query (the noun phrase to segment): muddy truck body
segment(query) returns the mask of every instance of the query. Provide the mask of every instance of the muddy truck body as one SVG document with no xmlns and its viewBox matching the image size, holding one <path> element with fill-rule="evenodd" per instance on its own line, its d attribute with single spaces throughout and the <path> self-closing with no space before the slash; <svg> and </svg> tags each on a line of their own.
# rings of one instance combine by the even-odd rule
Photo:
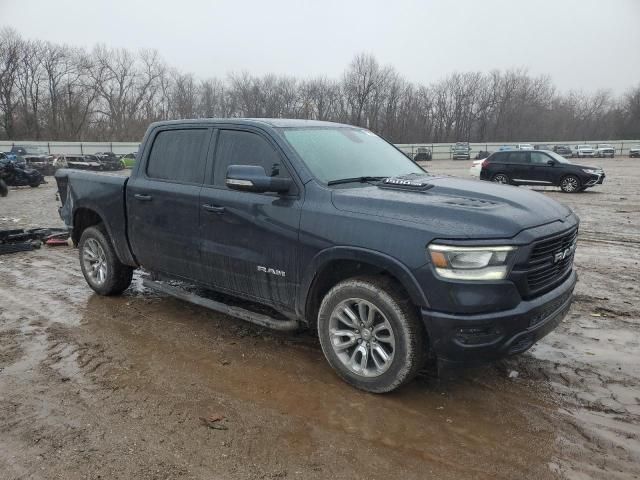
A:
<svg viewBox="0 0 640 480">
<path fill-rule="evenodd" d="M 206 119 L 155 123 L 148 128 L 130 177 L 66 170 L 55 173 L 61 201 L 60 213 L 79 249 L 81 269 L 90 287 L 102 295 L 115 295 L 129 287 L 134 269 L 145 269 L 149 286 L 183 299 L 282 331 L 306 326 L 317 332 L 325 357 L 340 377 L 356 387 L 373 392 L 388 392 L 409 381 L 430 360 L 444 367 L 474 365 L 525 351 L 559 324 L 568 311 L 577 277 L 572 267 L 579 221 L 570 209 L 541 194 L 510 186 L 428 174 L 392 145 L 365 129 L 326 122 L 278 119 Z"/>
</svg>

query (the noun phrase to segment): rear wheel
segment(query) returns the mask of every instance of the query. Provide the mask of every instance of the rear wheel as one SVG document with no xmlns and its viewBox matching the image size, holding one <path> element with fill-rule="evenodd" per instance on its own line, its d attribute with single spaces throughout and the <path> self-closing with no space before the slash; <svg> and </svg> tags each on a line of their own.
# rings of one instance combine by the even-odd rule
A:
<svg viewBox="0 0 640 480">
<path fill-rule="evenodd" d="M 329 363 L 343 380 L 357 388 L 374 393 L 389 392 L 410 381 L 424 364 L 428 347 L 424 328 L 411 302 L 398 288 L 394 282 L 383 277 L 359 277 L 342 281 L 330 290 L 322 301 L 318 317 L 318 333 L 323 352 Z"/>
<path fill-rule="evenodd" d="M 560 187 L 563 192 L 568 193 L 575 193 L 579 191 L 582 187 L 579 178 L 573 175 L 566 175 L 561 181 Z"/>
<path fill-rule="evenodd" d="M 106 231 L 103 225 L 89 227 L 84 230 L 78 245 L 81 269 L 86 281 L 92 289 L 101 295 L 118 295 L 130 286 L 132 280 L 133 268 L 120 262 L 116 254 Z"/>
<path fill-rule="evenodd" d="M 510 184 L 509 179 L 507 175 L 503 173 L 497 173 L 492 177 L 492 181 L 496 183 L 505 184 Z"/>
</svg>

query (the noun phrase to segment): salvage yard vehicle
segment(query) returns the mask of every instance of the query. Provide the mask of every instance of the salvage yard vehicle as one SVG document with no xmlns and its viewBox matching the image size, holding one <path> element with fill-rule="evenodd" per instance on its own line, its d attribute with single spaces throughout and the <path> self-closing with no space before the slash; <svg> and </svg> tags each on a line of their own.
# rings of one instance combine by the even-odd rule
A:
<svg viewBox="0 0 640 480">
<path fill-rule="evenodd" d="M 424 161 L 431 161 L 432 159 L 432 153 L 430 149 L 426 147 L 417 147 L 417 152 L 413 159 L 415 162 Z"/>
<path fill-rule="evenodd" d="M 573 152 L 573 156 L 578 158 L 589 157 L 594 157 L 595 155 L 595 150 L 589 145 L 576 145 L 574 148 Z"/>
<path fill-rule="evenodd" d="M 64 158 L 69 168 L 84 170 L 104 170 L 103 166 L 98 157 L 94 155 L 65 155 Z"/>
<path fill-rule="evenodd" d="M 570 209 L 537 192 L 452 177 L 430 175 L 398 149 L 366 129 L 327 122 L 279 119 L 201 119 L 153 123 L 148 129 L 130 177 L 66 170 L 56 172 L 61 214 L 79 250 L 80 267 L 89 286 L 101 295 L 118 295 L 130 286 L 133 270 L 142 267 L 150 275 L 142 281 L 147 286 L 188 301 L 271 328 L 290 331 L 305 325 L 317 333 L 324 355 L 340 377 L 357 388 L 378 393 L 391 391 L 410 381 L 429 359 L 441 367 L 474 365 L 525 351 L 559 324 L 568 311 L 577 277 L 572 266 L 579 221 Z M 247 301 L 262 305 L 255 310 Z M 201 290 L 193 293 L 191 283 Z M 244 300 L 240 307 L 233 298 Z"/>
<path fill-rule="evenodd" d="M 465 142 L 458 142 L 453 146 L 451 148 L 452 154 L 452 158 L 455 160 L 463 159 L 468 160 L 470 159 L 470 155 L 471 149 L 469 143 Z"/>
<path fill-rule="evenodd" d="M 615 149 L 612 145 L 606 144 L 597 144 L 595 148 L 595 155 L 596 157 L 603 158 L 607 157 L 614 158 L 615 154 Z"/>
<path fill-rule="evenodd" d="M 570 158 L 574 155 L 570 147 L 566 145 L 557 145 L 553 147 L 553 152 L 554 152 L 566 158 Z"/>
<path fill-rule="evenodd" d="M 526 144 L 517 144 L 516 149 L 521 150 L 534 150 L 534 147 L 530 144 Z"/>
<path fill-rule="evenodd" d="M 2 179 L 7 186 L 28 186 L 35 188 L 44 183 L 46 183 L 42 174 L 37 170 L 26 167 L 25 168 L 21 167 L 19 163 L 11 160 L 5 156 L 6 157 L 0 159 L 0 179 Z"/>
<path fill-rule="evenodd" d="M 640 157 L 640 145 L 635 145 L 631 147 L 629 151 L 629 157 L 631 158 L 636 157 Z"/>
<path fill-rule="evenodd" d="M 137 153 L 130 153 L 123 156 L 122 156 L 121 160 L 123 161 L 125 168 L 131 168 L 135 165 L 136 157 Z"/>
<path fill-rule="evenodd" d="M 124 169 L 125 167 L 124 163 L 119 156 L 112 152 L 99 152 L 95 154 L 95 155 L 101 164 L 102 170 L 111 171 L 115 171 Z"/>
<path fill-rule="evenodd" d="M 33 145 L 26 145 L 18 146 L 14 145 L 10 151 L 17 156 L 22 157 L 25 163 L 27 168 L 38 170 L 43 175 L 53 175 L 56 169 L 55 161 L 55 157 L 49 153 L 47 146 Z"/>
<path fill-rule="evenodd" d="M 564 193 L 576 193 L 604 182 L 605 174 L 602 168 L 572 164 L 565 158 L 551 151 L 511 151 L 509 152 L 496 152 L 486 159 L 482 164 L 480 179 L 503 184 L 522 185 L 559 186 Z"/>
</svg>

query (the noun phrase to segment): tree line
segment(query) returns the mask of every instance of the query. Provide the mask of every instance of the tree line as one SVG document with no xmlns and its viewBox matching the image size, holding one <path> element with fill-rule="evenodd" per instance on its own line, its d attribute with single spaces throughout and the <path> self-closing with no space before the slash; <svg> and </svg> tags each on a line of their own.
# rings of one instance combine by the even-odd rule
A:
<svg viewBox="0 0 640 480">
<path fill-rule="evenodd" d="M 367 127 L 396 143 L 537 141 L 640 138 L 640 83 L 618 97 L 606 89 L 587 94 L 581 91 L 560 92 L 548 76 L 531 76 L 524 68 L 502 71 L 453 73 L 430 85 L 421 85 L 407 81 L 392 66 L 382 65 L 370 54 L 357 54 L 339 79 L 320 77 L 304 79 L 274 74 L 258 76 L 247 73 L 232 73 L 223 78 L 200 79 L 171 67 L 153 50 L 132 51 L 97 45 L 91 50 L 37 40 L 24 39 L 15 30 L 6 28 L 0 31 L 0 138 L 15 140 L 88 141 L 139 141 L 150 122 L 168 119 L 207 117 L 286 117 L 335 121 Z"/>
</svg>

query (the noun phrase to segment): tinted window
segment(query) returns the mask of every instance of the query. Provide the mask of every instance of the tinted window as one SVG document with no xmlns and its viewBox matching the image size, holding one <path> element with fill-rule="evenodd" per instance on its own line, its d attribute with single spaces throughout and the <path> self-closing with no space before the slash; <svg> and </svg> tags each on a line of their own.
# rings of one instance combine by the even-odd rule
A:
<svg viewBox="0 0 640 480">
<path fill-rule="evenodd" d="M 509 152 L 509 155 L 508 162 L 512 164 L 523 164 L 528 163 L 527 160 L 528 153 L 524 152 Z"/>
<path fill-rule="evenodd" d="M 155 138 L 147 165 L 147 175 L 152 178 L 172 180 L 177 182 L 196 183 L 202 183 L 204 172 L 208 134 L 207 129 L 187 129 L 183 130 L 166 130 L 159 133 Z"/>
<path fill-rule="evenodd" d="M 233 165 L 253 165 L 262 166 L 268 176 L 283 178 L 291 178 L 283 163 L 281 157 L 272 145 L 265 139 L 259 135 L 249 132 L 233 130 L 221 130 L 218 137 L 214 173 L 214 185 L 225 186 L 225 179 L 228 166 Z"/>
<path fill-rule="evenodd" d="M 547 163 L 550 159 L 550 157 L 545 154 L 538 152 L 531 152 L 530 156 L 532 165 L 533 164 L 542 165 L 546 165 Z"/>
</svg>

